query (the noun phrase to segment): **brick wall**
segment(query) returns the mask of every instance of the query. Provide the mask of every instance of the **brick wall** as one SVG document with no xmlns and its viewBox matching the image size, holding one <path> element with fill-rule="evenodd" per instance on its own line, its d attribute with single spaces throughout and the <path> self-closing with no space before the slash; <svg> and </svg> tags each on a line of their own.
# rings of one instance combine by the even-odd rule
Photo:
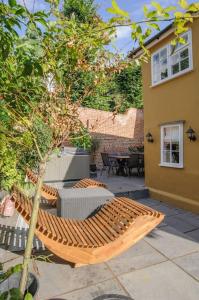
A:
<svg viewBox="0 0 199 300">
<path fill-rule="evenodd" d="M 113 113 L 93 109 L 85 108 L 79 108 L 79 115 L 80 119 L 87 128 L 93 137 L 99 140 L 99 148 L 96 154 L 96 162 L 99 168 L 101 165 L 101 158 L 100 153 L 103 152 L 113 153 L 116 152 L 128 152 L 128 148 L 131 146 L 138 146 L 143 145 L 144 139 L 144 119 L 143 110 L 139 110 L 134 108 L 129 109 L 126 113 L 122 114 L 118 114 L 114 116 Z"/>
</svg>

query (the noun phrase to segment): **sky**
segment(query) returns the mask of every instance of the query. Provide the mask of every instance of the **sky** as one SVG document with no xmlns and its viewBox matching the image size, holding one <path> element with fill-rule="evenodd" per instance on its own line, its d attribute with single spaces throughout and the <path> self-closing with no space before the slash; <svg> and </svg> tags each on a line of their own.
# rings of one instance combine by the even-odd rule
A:
<svg viewBox="0 0 199 300">
<path fill-rule="evenodd" d="M 111 49 L 116 48 L 119 53 L 127 54 L 131 50 L 136 47 L 131 38 L 131 32 L 130 28 L 126 27 L 121 27 L 117 29 L 117 38 L 113 42 Z M 129 12 L 131 18 L 136 21 L 143 20 L 143 6 L 146 5 L 150 6 L 151 0 L 117 0 L 117 2 L 121 8 Z M 103 19 L 106 20 L 110 19 L 114 15 L 112 15 L 105 10 L 111 6 L 111 0 L 94 0 L 98 6 L 98 12 Z M 47 9 L 47 4 L 42 0 L 17 0 L 19 4 L 20 2 L 22 5 L 24 1 L 29 9 L 32 10 L 34 4 L 34 10 L 43 10 Z M 178 0 L 156 0 L 164 7 L 171 5 L 177 5 Z M 169 24 L 160 24 L 160 28 L 165 28 L 164 27 Z M 193 0 L 188 0 L 189 3 L 198 2 Z"/>
</svg>

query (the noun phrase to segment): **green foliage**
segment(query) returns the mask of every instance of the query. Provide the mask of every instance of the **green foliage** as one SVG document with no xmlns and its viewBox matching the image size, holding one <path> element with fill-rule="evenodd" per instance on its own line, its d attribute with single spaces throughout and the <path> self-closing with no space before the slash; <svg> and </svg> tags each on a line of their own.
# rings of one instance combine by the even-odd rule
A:
<svg viewBox="0 0 199 300">
<path fill-rule="evenodd" d="M 31 294 L 29 293 L 26 294 L 25 297 L 22 296 L 20 290 L 17 288 L 13 288 L 3 293 L 0 293 L 0 300 L 32 300 L 33 298 Z M 4 273 L 0 274 L 0 281 L 6 280 L 8 278 L 13 274 L 21 272 L 23 267 L 21 263 L 10 268 Z"/>
<path fill-rule="evenodd" d="M 125 112 L 128 108 L 132 107 L 139 108 L 143 108 L 142 87 L 142 82 L 141 67 L 138 65 L 134 65 L 125 68 L 117 74 L 113 74 L 96 87 L 95 93 L 85 98 L 81 105 L 83 105 L 90 108 L 103 110 L 106 111 L 114 111 L 117 109 L 118 112 Z M 74 100 L 76 101 L 79 97 L 81 93 L 81 90 L 84 90 L 84 86 L 93 85 L 94 77 L 92 74 L 86 74 L 89 76 L 83 76 L 81 81 L 79 81 L 78 86 L 75 82 L 74 87 Z"/>
<path fill-rule="evenodd" d="M 97 8 L 94 2 L 94 0 L 65 0 L 64 3 L 64 15 L 69 18 L 74 17 L 75 17 L 76 20 L 81 23 L 93 23 L 95 18 L 97 17 L 97 11 L 96 13 Z"/>
<path fill-rule="evenodd" d="M 90 135 L 87 129 L 83 127 L 76 133 L 72 134 L 71 133 L 70 140 L 72 144 L 72 145 L 78 148 L 86 150 L 90 150 L 92 145 L 92 140 Z"/>
<path fill-rule="evenodd" d="M 127 109 L 131 107 L 139 108 L 143 108 L 142 86 L 142 80 L 141 67 L 138 65 L 133 65 L 135 66 L 130 66 L 124 69 L 117 75 L 115 77 L 118 92 L 123 96 L 123 100 L 119 109 L 120 112 L 124 112 Z"/>
<path fill-rule="evenodd" d="M 21 181 L 21 175 L 17 170 L 18 157 L 16 149 L 12 149 L 12 148 L 9 142 L 4 134 L 0 134 L 0 184 L 0 189 L 8 190 L 12 187 L 15 182 L 20 181 Z"/>
</svg>

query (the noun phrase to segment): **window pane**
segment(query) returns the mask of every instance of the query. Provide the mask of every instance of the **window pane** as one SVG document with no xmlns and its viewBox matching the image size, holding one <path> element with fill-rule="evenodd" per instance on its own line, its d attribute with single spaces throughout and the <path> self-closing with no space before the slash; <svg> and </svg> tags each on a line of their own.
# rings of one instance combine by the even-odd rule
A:
<svg viewBox="0 0 199 300">
<path fill-rule="evenodd" d="M 172 152 L 172 163 L 180 164 L 179 163 L 179 152 Z"/>
<path fill-rule="evenodd" d="M 185 69 L 189 68 L 189 58 L 186 59 L 181 61 L 180 66 L 181 66 L 181 70 L 185 70 Z"/>
<path fill-rule="evenodd" d="M 169 151 L 163 151 L 163 162 L 168 163 L 172 162 L 171 161 L 170 156 L 171 152 Z"/>
<path fill-rule="evenodd" d="M 189 51 L 187 47 L 185 50 L 181 51 L 180 56 L 181 59 L 186 58 L 189 56 Z"/>
<path fill-rule="evenodd" d="M 153 56 L 153 62 L 154 64 L 158 64 L 159 62 L 159 54 L 157 54 Z"/>
<path fill-rule="evenodd" d="M 173 46 L 172 44 L 171 47 L 171 55 L 175 52 L 176 52 L 187 44 L 188 44 L 189 40 L 189 36 L 187 32 L 186 34 L 182 35 L 182 37 L 185 41 L 185 43 L 181 44 L 183 43 L 177 43 L 177 44 Z"/>
<path fill-rule="evenodd" d="M 163 70 L 165 71 L 161 71 L 161 78 L 162 80 L 168 77 L 168 69 Z"/>
<path fill-rule="evenodd" d="M 169 140 L 170 142 L 171 136 L 171 128 L 169 127 L 165 127 L 163 133 L 164 137 L 163 135 L 164 140 Z"/>
<path fill-rule="evenodd" d="M 160 52 L 154 55 L 153 58 L 153 80 L 155 83 L 160 81 L 168 77 L 168 65 L 167 52 L 167 48 L 163 48 L 165 49 L 160 50 Z"/>
<path fill-rule="evenodd" d="M 178 62 L 177 64 L 173 65 L 172 68 L 172 73 L 173 75 L 178 73 L 180 71 L 180 67 Z"/>
<path fill-rule="evenodd" d="M 164 48 L 164 49 L 160 51 L 160 58 L 162 59 L 163 58 L 167 58 L 167 48 Z"/>
<path fill-rule="evenodd" d="M 174 126 L 172 127 L 171 128 L 171 137 L 172 141 L 179 141 L 179 127 L 178 126 Z"/>
<path fill-rule="evenodd" d="M 169 142 L 164 142 L 163 145 L 163 150 L 167 150 L 167 151 L 171 149 L 171 143 Z"/>
<path fill-rule="evenodd" d="M 173 143 L 175 142 L 172 142 L 171 147 L 172 151 L 179 151 L 179 142 Z"/>
</svg>

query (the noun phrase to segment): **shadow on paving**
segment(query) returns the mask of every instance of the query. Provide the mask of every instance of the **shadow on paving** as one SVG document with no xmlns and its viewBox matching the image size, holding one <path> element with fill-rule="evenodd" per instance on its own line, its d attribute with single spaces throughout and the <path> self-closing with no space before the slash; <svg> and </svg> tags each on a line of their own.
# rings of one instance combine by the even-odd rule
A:
<svg viewBox="0 0 199 300">
<path fill-rule="evenodd" d="M 99 297 L 92 299 L 95 300 L 133 300 L 135 299 L 126 296 L 113 294 L 106 294 L 108 295 L 104 295 L 98 296 Z M 65 300 L 62 298 L 51 298 L 53 299 L 48 299 L 51 300 Z"/>
</svg>

